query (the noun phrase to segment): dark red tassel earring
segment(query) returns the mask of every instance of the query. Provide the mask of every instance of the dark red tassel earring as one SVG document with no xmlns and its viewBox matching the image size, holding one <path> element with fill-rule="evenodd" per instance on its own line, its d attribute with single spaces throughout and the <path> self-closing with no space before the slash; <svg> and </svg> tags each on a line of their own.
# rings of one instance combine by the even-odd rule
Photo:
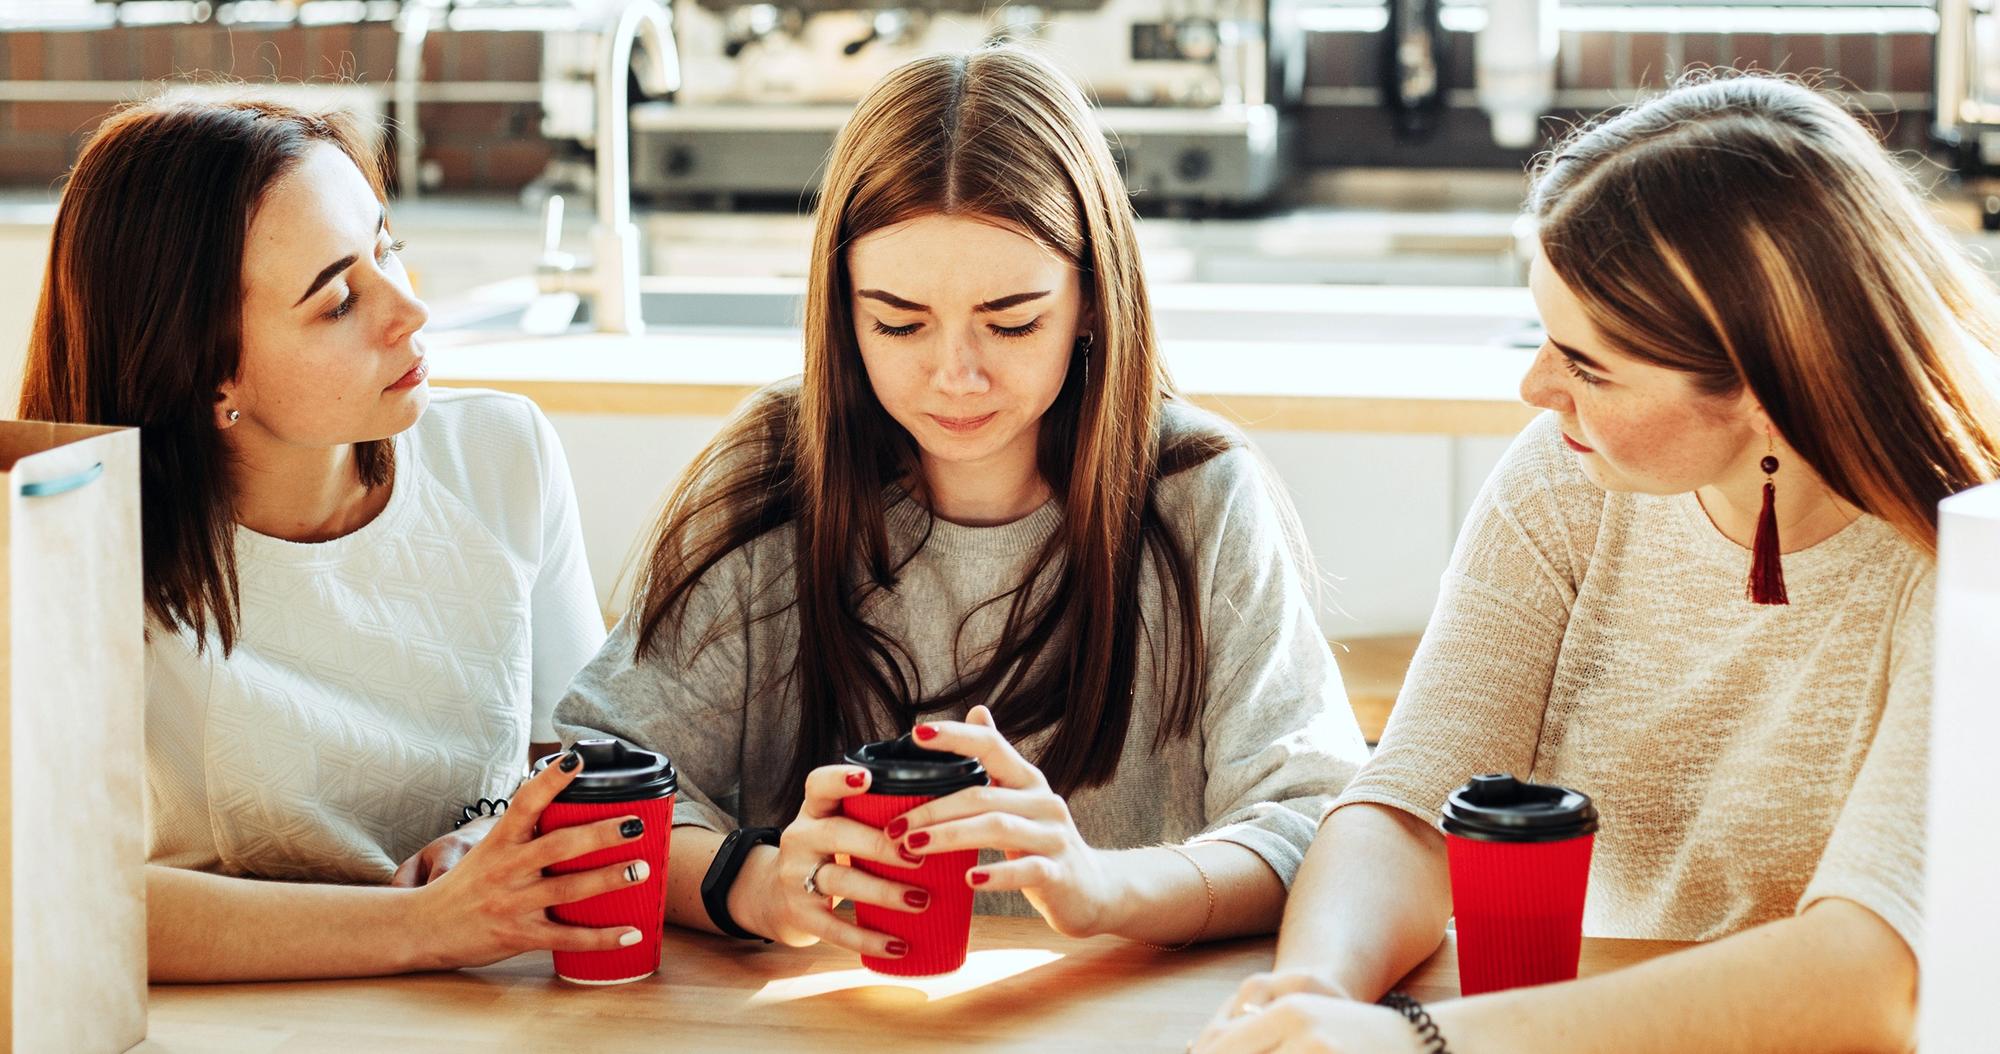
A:
<svg viewBox="0 0 2000 1054">
<path fill-rule="evenodd" d="M 1747 590 L 1748 599 L 1757 604 L 1772 605 L 1789 605 L 1782 571 L 1779 533 L 1775 511 L 1775 484 L 1772 478 L 1780 466 L 1773 452 L 1772 436 L 1767 431 L 1767 452 L 1759 465 L 1767 477 L 1754 541 L 1753 558 Z"/>
</svg>

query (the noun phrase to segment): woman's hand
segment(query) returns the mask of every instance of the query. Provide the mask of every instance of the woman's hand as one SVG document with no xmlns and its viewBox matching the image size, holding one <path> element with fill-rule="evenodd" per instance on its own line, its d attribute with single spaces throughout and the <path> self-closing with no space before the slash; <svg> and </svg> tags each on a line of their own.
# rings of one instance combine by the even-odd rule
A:
<svg viewBox="0 0 2000 1054">
<path fill-rule="evenodd" d="M 1279 999 L 1294 995 L 1308 995 L 1355 1001 L 1355 996 L 1326 976 L 1309 971 L 1291 970 L 1255 974 L 1246 979 L 1218 1011 L 1202 1034 L 1202 1042 L 1206 1042 L 1224 1032 L 1240 1019 L 1257 1014 Z"/>
<path fill-rule="evenodd" d="M 1122 890 L 1101 853 L 1084 842 L 1063 798 L 1053 792 L 1041 771 L 1026 761 L 996 729 L 989 709 L 975 705 L 964 722 L 929 722 L 914 728 L 915 739 L 924 747 L 973 757 L 982 763 L 992 785 L 964 789 L 912 809 L 885 830 L 912 856 L 987 848 L 1004 851 L 1007 862 L 971 869 L 966 880 L 979 890 L 1019 890 L 1055 930 L 1067 936 L 1086 936 L 1115 931 Z"/>
<path fill-rule="evenodd" d="M 1395 1010 L 1333 996 L 1298 991 L 1260 1005 L 1224 1023 L 1212 1024 L 1190 1048 L 1196 1054 L 1261 1054 L 1281 1051 L 1285 1054 L 1424 1054 L 1425 1046 L 1414 1026 Z"/>
<path fill-rule="evenodd" d="M 645 881 L 650 871 L 644 860 L 559 876 L 544 876 L 543 868 L 638 838 L 644 829 L 638 816 L 621 816 L 535 836 L 535 825 L 546 806 L 581 772 L 582 758 L 572 751 L 521 786 L 508 808 L 458 861 L 412 894 L 414 930 L 420 943 L 418 961 L 432 969 L 488 964 L 529 950 L 600 951 L 636 944 L 644 935 L 632 927 L 590 928 L 559 924 L 547 917 L 546 910 Z"/>
<path fill-rule="evenodd" d="M 498 815 L 488 815 L 472 820 L 434 840 L 400 865 L 388 884 L 393 887 L 419 887 L 436 880 L 453 868 L 491 831 L 498 819 Z"/>
<path fill-rule="evenodd" d="M 850 922 L 834 913 L 833 906 L 845 899 L 905 913 L 921 912 L 929 904 L 926 890 L 871 875 L 849 864 L 855 857 L 902 869 L 911 866 L 884 831 L 842 815 L 842 799 L 868 792 L 870 772 L 854 765 L 835 765 L 815 769 L 807 777 L 804 800 L 797 818 L 783 830 L 775 857 L 753 865 L 749 861 L 730 895 L 730 913 L 746 928 L 794 948 L 824 942 L 872 957 L 899 958 L 909 952 L 905 942 Z M 819 896 L 806 890 L 809 877 Z"/>
</svg>

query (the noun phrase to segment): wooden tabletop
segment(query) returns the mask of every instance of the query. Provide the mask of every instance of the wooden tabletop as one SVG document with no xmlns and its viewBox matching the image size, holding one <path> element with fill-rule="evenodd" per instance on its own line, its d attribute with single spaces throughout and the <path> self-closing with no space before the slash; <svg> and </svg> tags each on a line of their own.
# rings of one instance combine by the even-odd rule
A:
<svg viewBox="0 0 2000 1054">
<path fill-rule="evenodd" d="M 1180 952 L 1159 952 L 1117 938 L 1065 939 L 1037 919 L 976 918 L 968 965 L 956 974 L 925 980 L 890 979 L 866 972 L 853 954 L 826 947 L 788 949 L 670 930 L 660 973 L 644 981 L 605 989 L 579 988 L 554 979 L 546 953 L 527 954 L 484 969 L 368 980 L 152 987 L 149 1039 L 136 1050 L 176 1054 L 290 1051 L 420 1050 L 429 1053 L 501 1050 L 795 1052 L 1143 1050 L 1179 1051 L 1245 976 L 1269 966 L 1274 943 L 1269 937 L 1222 942 Z M 1602 973 L 1680 948 L 1673 942 L 1588 939 L 1583 944 L 1581 973 Z M 1457 993 L 1455 950 L 1450 940 L 1404 984 L 1419 999 L 1445 999 Z"/>
</svg>

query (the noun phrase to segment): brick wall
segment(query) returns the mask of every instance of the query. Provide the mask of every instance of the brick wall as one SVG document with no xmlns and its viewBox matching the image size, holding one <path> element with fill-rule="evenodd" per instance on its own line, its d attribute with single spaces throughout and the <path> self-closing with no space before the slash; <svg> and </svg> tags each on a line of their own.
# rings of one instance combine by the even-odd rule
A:
<svg viewBox="0 0 2000 1054">
<path fill-rule="evenodd" d="M 15 98 L 0 101 L 0 185 L 43 185 L 66 169 L 81 139 L 109 107 L 109 103 L 20 99 L 40 82 L 140 82 L 191 74 L 284 81 L 342 78 L 388 86 L 394 74 L 397 41 L 388 23 L 309 28 L 134 27 L 89 31 L 0 33 L 0 81 L 11 81 Z M 1932 38 L 1923 33 L 1878 34 L 1565 33 L 1559 65 L 1560 88 L 1572 105 L 1556 117 L 1578 118 L 1667 80 L 1672 71 L 1694 63 L 1750 66 L 1796 73 L 1816 72 L 1859 93 L 1868 109 L 1903 112 L 1883 122 L 1892 146 L 1921 147 L 1927 120 Z M 1493 146 L 1485 117 L 1464 96 L 1472 84 L 1472 37 L 1450 32 L 1449 83 L 1461 91 L 1435 136 L 1422 143 L 1400 142 L 1369 92 L 1380 83 L 1379 36 L 1354 32 L 1320 32 L 1310 36 L 1303 146 L 1308 165 L 1519 165 L 1527 155 Z M 552 150 L 538 135 L 539 110 L 534 102 L 425 102 L 418 108 L 426 161 L 437 164 L 445 190 L 515 190 L 541 171 Z M 534 83 L 540 70 L 540 38 L 534 33 L 434 32 L 425 43 L 424 80 L 452 84 Z"/>
<path fill-rule="evenodd" d="M 390 88 L 395 72 L 397 35 L 387 22 L 317 27 L 223 27 L 210 25 L 0 33 L 0 81 L 8 82 L 9 97 L 0 101 L 0 185 L 42 185 L 66 170 L 83 138 L 117 102 L 36 99 L 38 81 L 50 93 L 76 85 L 99 85 L 115 96 L 124 86 L 175 78 L 297 82 L 347 80 Z M 423 100 L 418 109 L 425 159 L 437 163 L 445 190 L 516 190 L 541 171 L 552 149 L 539 135 L 539 106 L 533 102 L 460 102 Z M 423 79 L 427 83 L 533 85 L 540 73 L 541 41 L 537 33 L 460 31 L 432 33 L 425 41 Z"/>
</svg>

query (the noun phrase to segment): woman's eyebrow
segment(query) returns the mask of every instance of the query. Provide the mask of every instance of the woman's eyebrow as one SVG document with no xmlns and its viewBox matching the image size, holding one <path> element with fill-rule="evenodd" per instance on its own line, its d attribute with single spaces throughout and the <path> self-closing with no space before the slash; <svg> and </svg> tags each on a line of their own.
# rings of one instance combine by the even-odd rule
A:
<svg viewBox="0 0 2000 1054">
<path fill-rule="evenodd" d="M 978 314 L 1002 311 L 1049 295 L 1049 289 L 1011 294 L 979 304 L 974 309 Z M 861 289 L 855 294 L 860 297 L 878 301 L 900 310 L 915 312 L 931 312 L 929 307 L 878 289 Z"/>
<path fill-rule="evenodd" d="M 349 254 L 329 265 L 318 274 L 305 292 L 294 305 L 294 308 L 304 303 L 335 277 L 357 262 L 359 258 L 357 254 Z M 383 207 L 378 216 L 378 225 L 375 232 L 379 235 L 386 225 L 386 207 Z"/>
<path fill-rule="evenodd" d="M 1550 343 L 1561 353 L 1580 365 L 1600 373 L 1609 373 L 1609 369 L 1597 361 L 1574 348 L 1556 341 L 1550 338 Z"/>
</svg>

